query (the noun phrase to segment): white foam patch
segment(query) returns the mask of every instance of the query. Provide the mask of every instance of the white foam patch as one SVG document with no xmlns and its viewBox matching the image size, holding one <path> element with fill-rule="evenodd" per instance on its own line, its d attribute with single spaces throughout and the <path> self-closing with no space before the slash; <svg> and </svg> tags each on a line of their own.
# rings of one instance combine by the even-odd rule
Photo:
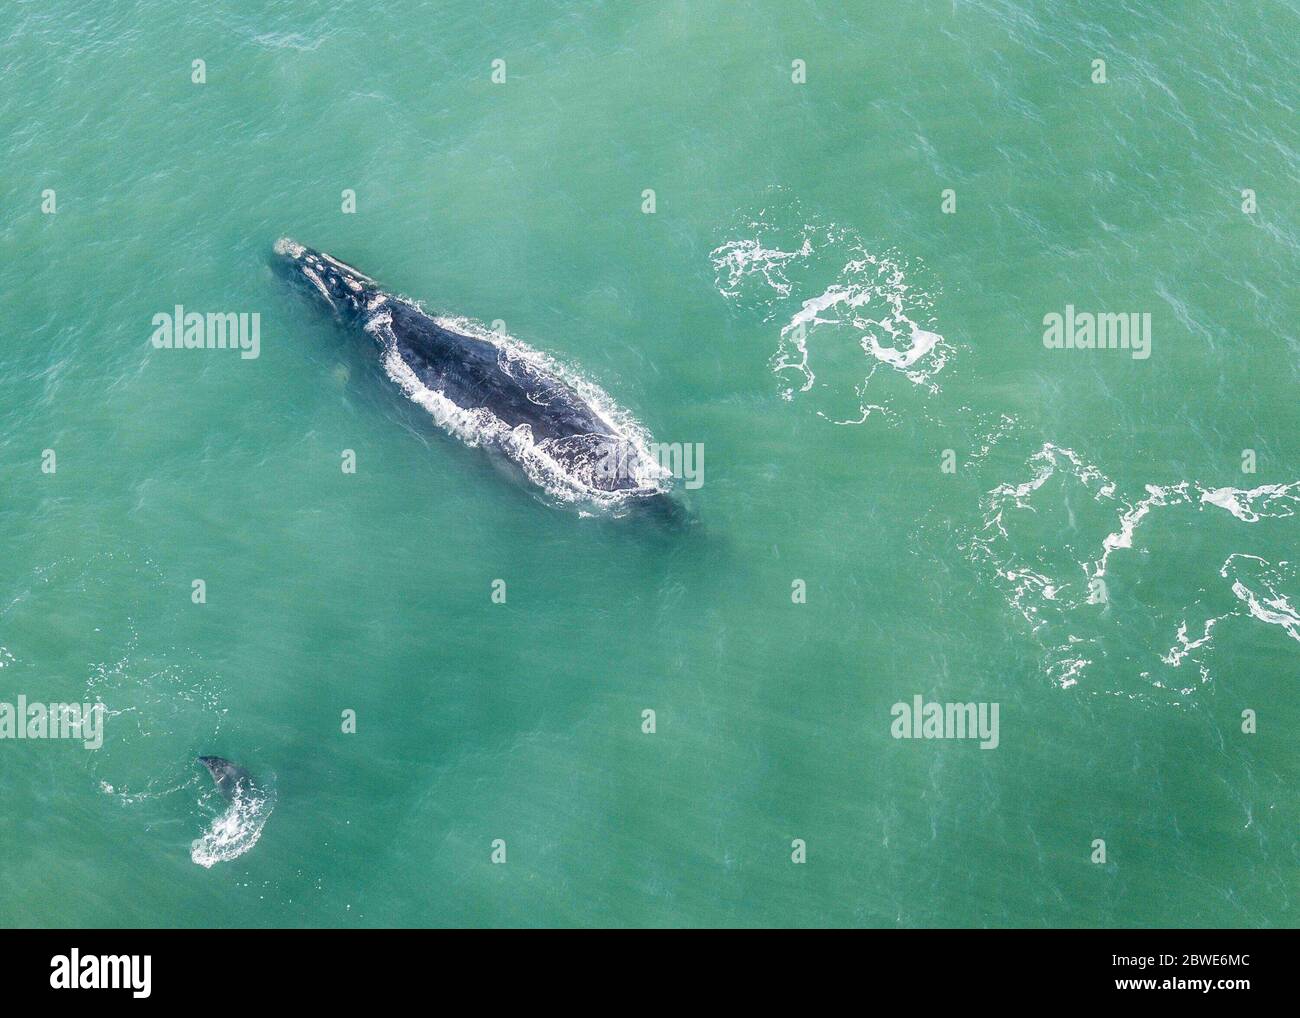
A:
<svg viewBox="0 0 1300 1018">
<path fill-rule="evenodd" d="M 1102 554 L 1092 568 L 1092 577 L 1097 578 L 1105 577 L 1109 557 L 1115 550 L 1132 548 L 1134 535 L 1141 521 L 1155 508 L 1185 503 L 1189 501 L 1187 481 L 1171 486 L 1146 485 L 1147 496 L 1120 514 L 1119 529 L 1105 537 L 1102 544 Z"/>
<path fill-rule="evenodd" d="M 274 793 L 240 784 L 232 797 L 226 810 L 215 817 L 203 835 L 191 843 L 191 860 L 204 868 L 210 868 L 217 863 L 230 861 L 248 852 L 260 839 L 263 829 L 274 808 Z"/>
<path fill-rule="evenodd" d="M 1279 627 L 1292 639 L 1300 643 L 1300 613 L 1281 588 L 1294 585 L 1295 576 L 1292 564 L 1286 561 L 1271 562 L 1259 556 L 1243 553 L 1233 553 L 1224 561 L 1218 575 L 1229 582 L 1229 589 L 1236 602 L 1230 610 L 1208 617 L 1199 624 L 1200 634 L 1196 639 L 1189 638 L 1189 624 L 1181 622 L 1175 635 L 1175 643 L 1161 658 L 1162 662 L 1172 667 L 1180 667 L 1187 658 L 1199 665 L 1203 676 L 1208 676 L 1205 653 L 1211 646 L 1218 626 L 1230 618 L 1248 618 Z"/>
<path fill-rule="evenodd" d="M 1031 499 L 1058 473 L 1075 480 L 1090 492 L 1094 501 L 1105 502 L 1113 499 L 1115 487 L 1099 470 L 1072 450 L 1048 442 L 1029 458 L 1031 476 L 1024 481 L 1003 483 L 990 491 L 981 501 L 983 522 L 969 542 L 972 560 L 992 564 L 998 576 L 1013 583 L 1010 603 L 1031 623 L 1035 623 L 1041 601 L 1073 603 L 1080 599 L 1075 583 L 1065 578 L 1053 579 L 1043 563 L 1030 564 L 1016 560 L 1009 550 L 1012 543 L 1007 529 L 1008 515 L 1015 513 L 1037 513 Z M 1126 535 L 1111 535 L 1116 544 L 1132 539 L 1133 520 Z M 1080 566 L 1086 579 L 1098 568 L 1082 562 Z M 1032 583 L 1021 582 L 1025 577 L 1033 577 Z M 1071 591 L 1068 599 L 1061 596 L 1065 590 Z M 1103 562 L 1107 554 L 1103 549 Z"/>
<path fill-rule="evenodd" d="M 223 681 L 205 668 L 193 666 L 171 650 L 160 657 L 141 648 L 139 631 L 130 623 L 125 644 L 114 658 L 90 665 L 81 702 L 104 704 L 103 747 L 86 755 L 99 789 L 124 807 L 176 794 L 193 782 L 191 746 L 196 740 L 206 742 L 218 739 L 228 710 L 223 701 Z"/>
<path fill-rule="evenodd" d="M 1189 639 L 1187 621 L 1180 623 L 1175 638 L 1177 642 L 1160 658 L 1164 663 L 1174 667 L 1179 667 L 1184 659 L 1192 652 L 1209 644 L 1213 637 L 1213 627 L 1228 617 L 1230 613 L 1223 615 L 1209 618 L 1202 624 L 1200 636 L 1196 640 Z"/>
<path fill-rule="evenodd" d="M 1231 580 L 1231 590 L 1246 609 L 1250 617 L 1268 624 L 1280 626 L 1292 640 L 1300 641 L 1300 614 L 1285 594 L 1278 589 L 1285 581 L 1294 579 L 1294 571 L 1289 562 L 1278 562 L 1276 566 L 1257 556 L 1237 553 L 1229 557 L 1220 570 L 1220 576 Z M 1247 580 L 1254 584 L 1254 588 L 1248 585 Z"/>
<path fill-rule="evenodd" d="M 1178 507 L 1195 512 L 1218 507 L 1244 523 L 1293 516 L 1300 483 L 1262 485 L 1251 490 L 1204 486 L 1188 479 L 1169 484 L 1145 484 L 1141 498 L 1125 498 L 1116 483 L 1073 450 L 1047 442 L 1027 460 L 1028 476 L 998 485 L 981 498 L 982 522 L 965 545 L 972 562 L 988 570 L 1009 604 L 1035 631 L 1044 634 L 1044 672 L 1060 687 L 1075 685 L 1084 678 L 1093 659 L 1079 654 L 1081 643 L 1102 649 L 1126 619 L 1110 615 L 1107 579 L 1119 557 L 1134 551 L 1142 526 L 1154 515 Z M 1199 666 L 1202 684 L 1211 678 L 1205 656 L 1226 619 L 1249 618 L 1280 627 L 1293 639 L 1300 640 L 1300 615 L 1280 587 L 1291 573 L 1288 562 L 1271 564 L 1256 556 L 1233 552 L 1218 573 L 1231 582 L 1227 591 L 1205 593 L 1206 607 L 1183 609 L 1171 646 L 1158 659 L 1172 669 L 1191 659 Z M 1075 573 L 1061 567 L 1061 557 L 1073 558 Z M 1054 535 L 1035 552 L 1040 534 Z M 1049 495 L 1044 489 L 1054 478 L 1057 482 Z M 1177 691 L 1186 694 L 1193 688 L 1184 685 Z"/>
<path fill-rule="evenodd" d="M 873 250 L 853 229 L 809 223 L 799 210 L 798 203 L 783 196 L 740 228 L 743 235 L 720 245 L 710 253 L 718 293 L 734 304 L 761 312 L 765 321 L 784 320 L 769 366 L 786 384 L 780 395 L 789 402 L 815 389 L 819 415 L 842 424 L 859 424 L 886 405 L 867 402 L 869 386 L 880 387 L 877 371 L 882 367 L 931 394 L 940 392 L 936 376 L 944 369 L 954 349 L 932 325 L 933 296 L 917 282 L 918 269 L 896 252 Z M 842 354 L 846 344 L 860 348 L 864 358 L 846 366 Z M 858 419 L 844 418 L 843 409 L 856 399 Z"/>
<path fill-rule="evenodd" d="M 527 424 L 512 428 L 487 407 L 462 407 L 441 392 L 426 386 L 399 354 L 391 329 L 391 313 L 380 312 L 365 327 L 378 337 L 383 348 L 383 367 L 389 376 L 411 400 L 426 409 L 438 425 L 470 446 L 489 446 L 502 452 L 518 464 L 529 479 L 558 502 L 590 504 L 606 510 L 616 510 L 635 500 L 670 489 L 672 479 L 649 452 L 649 432 L 592 382 L 518 340 L 463 317 L 432 317 L 441 327 L 491 343 L 498 350 L 502 369 L 524 383 L 530 377 L 560 381 L 586 402 L 614 436 L 584 435 L 538 441 Z M 614 441 L 631 450 L 627 464 L 635 488 L 609 492 L 598 485 L 598 473 Z"/>
<path fill-rule="evenodd" d="M 717 273 L 718 291 L 725 297 L 739 297 L 750 276 L 761 275 L 769 287 L 780 296 L 789 296 L 793 286 L 784 273 L 784 267 L 793 260 L 808 258 L 812 253 L 811 240 L 805 237 L 801 246 L 795 251 L 784 251 L 777 248 L 765 248 L 758 238 L 743 238 L 723 244 L 710 254 Z M 723 283 L 722 274 L 727 277 Z"/>
<path fill-rule="evenodd" d="M 1289 484 L 1264 485 L 1249 490 L 1227 487 L 1204 490 L 1201 495 L 1201 501 L 1225 509 L 1241 520 L 1248 522 L 1256 522 L 1263 518 L 1276 518 L 1293 516 L 1295 512 L 1295 506 L 1300 500 L 1300 481 Z"/>
</svg>

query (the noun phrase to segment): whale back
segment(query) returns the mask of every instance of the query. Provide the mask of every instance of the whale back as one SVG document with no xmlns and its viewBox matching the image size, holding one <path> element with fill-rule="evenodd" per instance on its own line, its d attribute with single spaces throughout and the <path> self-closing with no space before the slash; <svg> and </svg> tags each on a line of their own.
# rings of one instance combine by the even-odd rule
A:
<svg viewBox="0 0 1300 1018">
<path fill-rule="evenodd" d="M 399 355 L 425 386 L 441 392 L 462 408 L 487 407 L 510 428 L 528 424 L 537 440 L 566 438 L 578 435 L 613 436 L 612 430 L 577 393 L 561 380 L 536 369 L 525 361 L 509 359 L 500 348 L 487 340 L 459 333 L 437 323 L 424 310 L 401 301 L 391 302 L 391 333 Z"/>
<path fill-rule="evenodd" d="M 623 505 L 627 499 L 664 494 L 672 485 L 644 441 L 649 439 L 597 389 L 569 376 L 559 366 L 516 341 L 482 333 L 466 320 L 437 318 L 412 301 L 383 289 L 374 279 L 328 254 L 283 238 L 275 244 L 276 265 L 328 306 L 341 323 L 359 326 L 379 344 L 385 371 L 409 399 L 425 407 L 440 425 L 469 444 L 501 451 L 550 494 L 566 500 L 592 499 L 604 505 Z"/>
</svg>

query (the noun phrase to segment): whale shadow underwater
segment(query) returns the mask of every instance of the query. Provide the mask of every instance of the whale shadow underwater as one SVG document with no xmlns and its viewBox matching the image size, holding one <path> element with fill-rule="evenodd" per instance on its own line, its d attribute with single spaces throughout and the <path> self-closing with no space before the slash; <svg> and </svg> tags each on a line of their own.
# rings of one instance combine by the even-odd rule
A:
<svg viewBox="0 0 1300 1018">
<path fill-rule="evenodd" d="M 378 346 L 383 373 L 409 401 L 423 408 L 440 428 L 470 446 L 482 448 L 551 504 L 577 509 L 593 516 L 648 518 L 673 529 L 696 522 L 693 511 L 672 493 L 672 477 L 654 457 L 649 433 L 601 389 L 512 337 L 488 330 L 468 319 L 433 316 L 417 303 L 383 288 L 378 282 L 347 263 L 283 237 L 274 244 L 272 266 L 349 332 L 367 334 Z"/>
</svg>

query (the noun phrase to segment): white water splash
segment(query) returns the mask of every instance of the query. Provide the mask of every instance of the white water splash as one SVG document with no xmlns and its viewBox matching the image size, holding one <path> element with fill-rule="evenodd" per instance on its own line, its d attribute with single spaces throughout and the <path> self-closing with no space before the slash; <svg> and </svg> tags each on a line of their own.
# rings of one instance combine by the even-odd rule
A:
<svg viewBox="0 0 1300 1018">
<path fill-rule="evenodd" d="M 740 237 L 721 244 L 710 255 L 719 294 L 736 305 L 761 312 L 764 321 L 784 320 L 770 364 L 775 375 L 787 383 L 780 395 L 788 401 L 818 388 L 819 415 L 840 424 L 862 424 L 872 412 L 886 411 L 887 404 L 868 402 L 867 392 L 881 367 L 932 394 L 940 392 L 936 377 L 947 363 L 953 348 L 933 327 L 932 295 L 915 280 L 921 269 L 895 252 L 872 250 L 855 231 L 834 225 L 822 226 L 805 221 L 795 201 L 783 198 L 743 224 Z M 846 348 L 858 347 L 864 357 L 845 368 L 842 354 Z M 850 400 L 857 401 L 857 419 L 843 418 L 842 409 Z M 800 223 L 793 229 L 782 228 L 781 221 Z"/>
<path fill-rule="evenodd" d="M 191 858 L 194 863 L 209 869 L 217 863 L 232 860 L 248 852 L 259 840 L 263 829 L 274 808 L 274 792 L 240 783 L 229 802 L 228 808 L 215 818 L 201 837 L 191 843 Z"/>
<path fill-rule="evenodd" d="M 1189 626 L 1187 620 L 1179 624 L 1174 644 L 1161 658 L 1161 662 L 1177 669 L 1187 658 L 1198 665 L 1203 678 L 1210 677 L 1205 657 L 1212 644 L 1218 628 L 1228 619 L 1247 618 L 1279 627 L 1292 639 L 1300 643 L 1300 613 L 1281 588 L 1285 586 L 1295 587 L 1295 572 L 1292 564 L 1286 561 L 1271 562 L 1259 556 L 1243 553 L 1232 553 L 1225 561 L 1219 571 L 1219 576 L 1228 582 L 1229 589 L 1237 603 L 1227 611 L 1207 617 L 1198 626 L 1201 635 L 1194 639 L 1189 639 Z"/>
<path fill-rule="evenodd" d="M 1300 642 L 1300 612 L 1278 588 L 1284 583 L 1294 583 L 1294 569 L 1288 561 L 1278 561 L 1275 566 L 1259 556 L 1234 553 L 1224 564 L 1220 571 L 1220 576 L 1231 581 L 1231 589 L 1251 617 L 1268 624 L 1280 626 L 1291 639 Z M 1254 584 L 1253 589 L 1247 581 Z"/>
<path fill-rule="evenodd" d="M 769 287 L 781 296 L 790 296 L 792 284 L 785 274 L 785 266 L 793 260 L 808 258 L 812 253 L 811 240 L 805 235 L 802 245 L 795 251 L 765 248 L 757 238 L 745 238 L 725 244 L 711 252 L 713 263 L 719 274 L 716 280 L 719 291 L 724 297 L 732 298 L 739 297 L 749 277 L 755 274 L 761 275 Z M 721 280 L 725 271 L 726 281 Z"/>
<path fill-rule="evenodd" d="M 1105 577 L 1110 555 L 1116 550 L 1132 548 L 1134 535 L 1141 521 L 1154 509 L 1189 502 L 1188 482 L 1181 482 L 1175 485 L 1165 487 L 1149 484 L 1145 486 L 1147 496 L 1125 510 L 1120 515 L 1118 530 L 1106 536 L 1102 543 L 1102 553 L 1099 559 L 1094 563 L 1090 572 L 1092 579 Z"/>
<path fill-rule="evenodd" d="M 1223 615 L 1206 619 L 1203 625 L 1201 635 L 1195 640 L 1188 639 L 1188 628 L 1186 620 L 1181 623 L 1176 634 L 1177 645 L 1172 647 L 1160 658 L 1164 663 L 1174 667 L 1180 666 L 1183 660 L 1193 651 L 1207 645 L 1212 639 L 1212 633 L 1213 627 L 1233 613 Z"/>
<path fill-rule="evenodd" d="M 1295 514 L 1294 506 L 1300 502 L 1300 481 L 1289 484 L 1263 485 L 1250 490 L 1228 487 L 1204 490 L 1201 495 L 1202 502 L 1223 508 L 1245 522 L 1256 522 L 1263 518 L 1289 517 Z"/>
<path fill-rule="evenodd" d="M 1188 479 L 1169 484 L 1144 484 L 1141 498 L 1125 498 L 1115 482 L 1073 450 L 1047 442 L 1027 460 L 1028 478 L 998 485 L 981 498 L 982 523 L 966 544 L 971 560 L 990 571 L 1009 604 L 1044 640 L 1044 671 L 1053 683 L 1066 689 L 1084 678 L 1096 655 L 1079 652 L 1091 646 L 1099 655 L 1111 634 L 1127 622 L 1111 614 L 1105 582 L 1116 556 L 1133 552 L 1141 526 L 1154 515 L 1180 506 L 1197 512 L 1222 508 L 1242 523 L 1293 516 L 1300 482 L 1264 485 L 1250 490 L 1204 486 Z M 1158 656 L 1161 663 L 1175 669 L 1191 658 L 1199 664 L 1203 683 L 1211 677 L 1204 657 L 1222 623 L 1237 616 L 1280 626 L 1291 638 L 1300 640 L 1300 615 L 1279 588 L 1290 568 L 1284 561 L 1274 566 L 1256 556 L 1233 552 L 1219 571 L 1236 601 L 1201 613 L 1199 623 L 1190 623 L 1186 609 L 1168 650 Z M 1077 572 L 1061 570 L 1061 556 L 1073 558 Z M 1052 499 L 1044 501 L 1044 488 L 1055 478 Z M 1147 670 L 1139 673 L 1157 686 L 1164 684 Z M 1035 539 L 1040 532 L 1052 542 L 1038 546 Z M 1088 541 L 1087 533 L 1100 534 L 1097 545 Z"/>
</svg>

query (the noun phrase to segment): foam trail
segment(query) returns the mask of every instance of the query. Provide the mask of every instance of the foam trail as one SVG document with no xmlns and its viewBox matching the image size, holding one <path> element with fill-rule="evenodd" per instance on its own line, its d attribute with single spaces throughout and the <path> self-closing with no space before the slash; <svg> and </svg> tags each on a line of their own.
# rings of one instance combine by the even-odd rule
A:
<svg viewBox="0 0 1300 1018">
<path fill-rule="evenodd" d="M 1044 670 L 1056 685 L 1065 688 L 1082 680 L 1094 659 L 1079 652 L 1088 643 L 1114 656 L 1114 639 L 1121 636 L 1127 618 L 1110 614 L 1106 581 L 1118 554 L 1134 550 L 1140 530 L 1155 514 L 1179 507 L 1197 512 L 1221 509 L 1245 524 L 1294 516 L 1300 482 L 1262 485 L 1253 489 L 1206 486 L 1191 480 L 1143 485 L 1143 497 L 1132 500 L 1122 495 L 1116 482 L 1072 450 L 1046 441 L 1028 460 L 1029 477 L 997 485 L 982 498 L 983 522 L 970 536 L 966 549 L 973 562 L 989 569 L 1008 603 L 1044 640 Z M 1234 618 L 1249 618 L 1279 627 L 1292 639 L 1300 641 L 1300 613 L 1280 588 L 1292 569 L 1286 561 L 1272 564 L 1256 556 L 1233 552 L 1218 572 L 1229 581 L 1228 590 L 1201 592 L 1215 604 L 1195 615 L 1184 608 L 1171 644 L 1158 661 L 1174 669 L 1191 659 L 1199 666 L 1203 683 L 1211 677 L 1205 661 L 1219 631 Z M 1077 563 L 1082 583 L 1072 579 L 1062 567 L 1063 554 Z M 1089 531 L 1099 534 L 1100 551 L 1090 551 Z M 1043 532 L 1061 535 L 1050 545 L 1039 545 Z M 1165 684 L 1145 670 L 1141 674 L 1159 688 Z M 1088 510 L 1078 518 L 1080 488 Z M 1066 487 L 1044 491 L 1053 477 Z M 1029 544 L 1022 540 L 1026 531 L 1035 537 Z M 1113 512 L 1115 523 L 1104 521 Z"/>
<path fill-rule="evenodd" d="M 274 796 L 269 792 L 241 784 L 231 798 L 228 808 L 215 818 L 201 837 L 191 843 L 191 858 L 194 863 L 209 869 L 219 862 L 230 861 L 248 852 L 258 841 L 274 807 Z"/>
<path fill-rule="evenodd" d="M 1228 487 L 1202 490 L 1201 501 L 1225 509 L 1244 522 L 1256 522 L 1262 518 L 1280 518 L 1294 515 L 1294 505 L 1300 501 L 1300 481 L 1287 484 L 1264 485 L 1250 490 Z M 1261 503 L 1258 510 L 1255 505 L 1257 501 Z"/>
<path fill-rule="evenodd" d="M 1300 613 L 1277 588 L 1283 582 L 1284 576 L 1292 575 L 1292 568 L 1289 562 L 1279 562 L 1276 569 L 1266 560 L 1255 555 L 1234 554 L 1224 563 L 1219 575 L 1231 581 L 1232 592 L 1245 607 L 1251 617 L 1269 624 L 1281 626 L 1292 639 L 1300 642 Z M 1251 568 L 1256 575 L 1251 578 L 1263 591 L 1254 590 L 1245 583 L 1240 575 L 1244 570 L 1237 560 L 1241 560 L 1242 564 L 1251 563 Z"/>
<path fill-rule="evenodd" d="M 769 361 L 772 372 L 786 384 L 780 395 L 789 402 L 818 386 L 818 394 L 843 402 L 856 397 L 859 419 L 849 419 L 824 404 L 816 412 L 838 424 L 862 424 L 872 412 L 887 409 L 883 404 L 866 402 L 868 387 L 882 384 L 875 377 L 879 368 L 891 369 L 880 376 L 895 374 L 932 394 L 940 392 L 936 377 L 944 368 L 953 349 L 932 324 L 933 296 L 916 279 L 921 269 L 894 251 L 873 250 L 856 231 L 807 220 L 796 201 L 779 194 L 779 200 L 744 223 L 741 236 L 722 243 L 710 253 L 718 294 L 734 304 L 759 310 L 766 321 L 783 319 L 776 350 Z M 828 367 L 812 350 L 822 347 L 829 354 L 856 345 L 865 357 L 854 366 Z"/>
</svg>

